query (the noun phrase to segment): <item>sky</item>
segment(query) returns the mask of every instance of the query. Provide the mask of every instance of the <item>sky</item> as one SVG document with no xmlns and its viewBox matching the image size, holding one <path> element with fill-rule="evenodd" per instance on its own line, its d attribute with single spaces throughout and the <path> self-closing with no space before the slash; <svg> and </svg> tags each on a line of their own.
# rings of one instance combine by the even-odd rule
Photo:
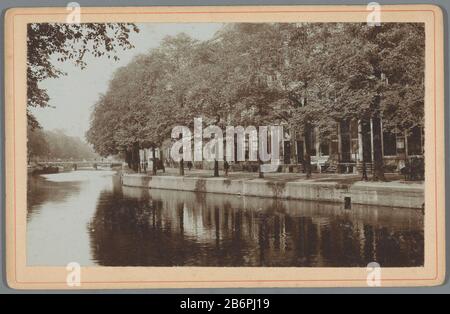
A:
<svg viewBox="0 0 450 314">
<path fill-rule="evenodd" d="M 133 33 L 130 37 L 130 41 L 136 48 L 124 51 L 119 50 L 117 54 L 120 60 L 116 61 L 106 58 L 95 58 L 90 56 L 86 57 L 87 67 L 83 70 L 75 66 L 70 62 L 62 63 L 52 60 L 55 65 L 68 74 L 56 79 L 47 79 L 39 85 L 46 89 L 50 98 L 49 107 L 32 109 L 33 113 L 43 128 L 47 130 L 62 130 L 68 135 L 79 137 L 85 141 L 85 134 L 89 127 L 90 116 L 94 105 L 101 94 L 107 91 L 109 81 L 115 71 L 119 68 L 126 65 L 137 55 L 148 52 L 150 49 L 158 47 L 164 36 L 173 35 L 183 32 L 196 39 L 205 40 L 212 38 L 216 31 L 224 25 L 217 23 L 191 23 L 187 24 L 175 23 L 166 24 L 160 23 L 147 23 L 143 24 L 137 24 L 140 29 L 139 33 Z"/>
</svg>

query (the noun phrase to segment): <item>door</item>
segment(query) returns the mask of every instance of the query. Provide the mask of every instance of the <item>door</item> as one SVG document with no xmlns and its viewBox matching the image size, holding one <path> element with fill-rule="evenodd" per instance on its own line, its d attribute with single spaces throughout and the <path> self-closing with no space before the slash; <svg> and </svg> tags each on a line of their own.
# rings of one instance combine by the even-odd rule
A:
<svg viewBox="0 0 450 314">
<path fill-rule="evenodd" d="M 290 141 L 284 141 L 284 164 L 290 164 L 291 162 L 291 157 L 290 159 L 291 153 L 291 145 Z"/>
</svg>

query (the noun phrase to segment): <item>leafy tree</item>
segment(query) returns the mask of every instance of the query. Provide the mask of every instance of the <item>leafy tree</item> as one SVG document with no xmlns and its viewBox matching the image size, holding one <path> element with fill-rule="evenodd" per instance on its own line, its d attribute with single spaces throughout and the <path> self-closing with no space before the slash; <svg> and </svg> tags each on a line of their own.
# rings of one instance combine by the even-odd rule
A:
<svg viewBox="0 0 450 314">
<path fill-rule="evenodd" d="M 27 151 L 28 163 L 32 158 L 37 157 L 46 158 L 49 154 L 49 144 L 47 140 L 43 131 L 39 128 L 32 129 L 31 126 L 28 126 L 27 133 L 28 133 L 27 140 Z"/>
<path fill-rule="evenodd" d="M 281 79 L 284 92 L 284 96 L 281 100 L 283 105 L 279 108 L 287 120 L 291 129 L 302 130 L 304 141 L 304 154 L 303 158 L 304 168 L 308 178 L 311 177 L 311 139 L 314 126 L 319 126 L 323 137 L 333 132 L 333 124 L 329 116 L 323 114 L 323 107 L 329 104 L 329 98 L 322 94 L 323 85 L 328 84 L 327 79 L 320 70 L 320 65 L 326 57 L 326 44 L 328 39 L 331 35 L 327 24 L 282 24 L 283 37 L 285 38 L 284 57 L 284 63 L 281 72 Z"/>
<path fill-rule="evenodd" d="M 353 120 L 374 120 L 374 157 L 375 179 L 384 179 L 379 120 L 383 117 L 386 129 L 409 129 L 423 124 L 424 29 L 421 24 L 384 24 L 380 27 L 370 27 L 364 24 L 321 23 L 279 24 L 236 23 L 227 25 L 210 40 L 199 42 L 183 34 L 165 38 L 160 47 L 134 59 L 130 64 L 116 72 L 107 91 L 94 108 L 88 139 L 101 154 L 114 154 L 121 150 L 132 151 L 142 147 L 157 147 L 170 136 L 170 130 L 175 125 L 191 126 L 195 117 L 202 117 L 205 123 L 218 125 L 223 128 L 228 125 L 260 125 L 278 123 L 299 131 L 305 138 L 304 168 L 309 178 L 311 174 L 311 137 L 313 128 L 319 128 L 322 139 L 336 135 L 337 122 Z"/>
<path fill-rule="evenodd" d="M 89 145 L 82 141 L 78 137 L 68 136 L 61 130 L 47 131 L 40 128 L 33 128 L 28 125 L 28 141 L 27 139 L 28 160 L 36 159 L 45 160 L 55 160 L 59 159 L 68 160 L 82 160 L 84 159 L 89 160 L 96 159 L 98 156 Z"/>
<path fill-rule="evenodd" d="M 105 56 L 119 60 L 116 54 L 119 48 L 124 50 L 134 48 L 129 39 L 129 35 L 131 31 L 138 32 L 139 30 L 136 25 L 129 23 L 86 23 L 80 24 L 58 23 L 29 23 L 27 29 L 27 89 L 28 107 L 44 107 L 48 106 L 49 97 L 46 90 L 40 87 L 39 83 L 44 80 L 50 78 L 57 78 L 65 74 L 62 70 L 56 67 L 51 61 L 55 59 L 62 62 L 66 62 L 71 61 L 82 69 L 86 67 L 85 56 L 90 54 L 96 57 Z M 38 122 L 28 109 L 27 111 L 28 123 L 33 127 L 38 126 Z"/>
<path fill-rule="evenodd" d="M 124 151 L 132 169 L 138 171 L 140 148 L 158 148 L 164 140 L 170 137 L 171 127 L 177 123 L 181 124 L 187 122 L 185 106 L 186 93 L 188 89 L 187 80 L 181 76 L 184 69 L 188 66 L 190 46 L 194 44 L 193 40 L 183 34 L 176 37 L 169 37 L 164 40 L 161 47 L 152 51 L 147 55 L 138 56 L 131 63 L 117 71 L 111 81 L 107 92 L 96 105 L 92 114 L 91 127 L 87 134 L 88 141 L 94 145 L 95 149 L 103 155 L 114 154 L 120 151 Z"/>
<path fill-rule="evenodd" d="M 373 119 L 373 150 L 374 180 L 385 180 L 381 140 L 382 134 L 380 119 L 384 121 L 383 127 L 389 130 L 397 131 L 423 125 L 424 91 L 423 79 L 424 75 L 424 28 L 422 24 L 406 23 L 385 23 L 378 27 L 372 27 L 365 24 L 348 24 L 341 26 L 339 34 L 331 39 L 331 46 L 327 49 L 328 61 L 324 62 L 322 68 L 332 82 L 329 86 L 327 93 L 334 96 L 333 105 L 325 108 L 327 114 L 341 120 L 355 119 L 362 120 Z"/>
<path fill-rule="evenodd" d="M 279 98 L 282 97 L 278 88 L 274 84 L 270 84 L 269 78 L 273 77 L 279 67 L 282 43 L 280 35 L 276 26 L 269 24 L 255 24 L 229 24 L 215 39 L 219 44 L 216 52 L 218 61 L 216 67 L 219 78 L 213 78 L 208 85 L 213 85 L 213 90 L 217 92 L 212 95 L 216 103 L 211 106 L 212 111 L 218 115 L 218 121 L 222 121 L 222 127 L 229 125 L 241 125 L 245 127 L 252 125 L 256 126 L 270 124 L 280 120 L 275 107 Z M 262 163 L 258 153 L 259 169 L 259 176 L 263 177 L 261 170 Z"/>
</svg>

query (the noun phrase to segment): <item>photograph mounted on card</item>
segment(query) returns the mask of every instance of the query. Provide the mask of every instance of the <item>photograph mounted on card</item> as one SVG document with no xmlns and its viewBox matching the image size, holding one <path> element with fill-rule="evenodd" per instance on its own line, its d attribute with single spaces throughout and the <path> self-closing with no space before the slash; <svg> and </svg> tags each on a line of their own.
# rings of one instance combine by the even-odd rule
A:
<svg viewBox="0 0 450 314">
<path fill-rule="evenodd" d="M 216 288 L 229 287 L 353 287 L 434 286 L 442 283 L 445 276 L 445 239 L 443 18 L 440 8 L 428 5 L 308 6 L 235 6 L 111 8 L 83 7 L 74 2 L 66 8 L 12 8 L 6 14 L 5 50 L 6 60 L 6 220 L 8 285 L 18 289 Z"/>
</svg>

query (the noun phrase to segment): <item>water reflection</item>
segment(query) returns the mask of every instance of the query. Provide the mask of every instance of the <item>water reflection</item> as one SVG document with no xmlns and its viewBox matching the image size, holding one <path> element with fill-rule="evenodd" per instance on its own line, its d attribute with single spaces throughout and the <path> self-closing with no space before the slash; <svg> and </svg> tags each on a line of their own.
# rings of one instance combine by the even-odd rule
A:
<svg viewBox="0 0 450 314">
<path fill-rule="evenodd" d="M 43 252 L 40 258 L 28 259 L 29 263 L 41 260 L 53 265 L 56 255 L 59 262 L 77 257 L 85 263 L 107 266 L 281 266 L 322 267 L 365 266 L 370 262 L 375 261 L 386 267 L 422 266 L 424 258 L 423 216 L 420 211 L 362 206 L 353 206 L 351 211 L 343 210 L 340 205 L 325 203 L 290 201 L 184 192 L 121 187 L 117 177 L 99 179 L 95 185 L 90 181 L 78 182 L 80 189 L 64 200 L 65 208 L 60 208 L 61 212 L 73 218 L 72 224 L 78 227 L 66 228 L 65 221 L 44 213 L 52 211 L 52 194 L 47 195 L 49 199 L 39 202 L 39 214 L 29 216 L 34 234 L 50 234 L 60 239 L 79 238 L 74 250 L 61 252 Z M 36 254 L 36 240 L 27 248 Z M 71 216 L 70 212 L 78 212 L 78 217 Z M 69 231 L 77 234 L 68 235 Z M 48 241 L 55 242 L 47 236 Z M 38 182 L 45 185 L 49 182 Z"/>
<path fill-rule="evenodd" d="M 40 176 L 30 176 L 27 183 L 27 198 L 28 202 L 27 219 L 28 222 L 33 214 L 39 214 L 35 211 L 40 211 L 40 204 L 48 202 L 60 203 L 64 203 L 69 196 L 78 194 L 80 190 L 80 186 L 78 182 L 69 182 L 65 184 L 61 184 L 57 182 L 50 181 L 46 181 L 44 177 Z"/>
<path fill-rule="evenodd" d="M 111 179 L 113 172 L 101 171 L 77 171 L 68 173 L 53 174 L 35 177 L 31 176 L 28 178 L 27 235 L 27 265 L 44 266 L 64 266 L 71 262 L 77 262 L 83 265 L 90 265 L 95 264 L 91 257 L 90 251 L 89 234 L 86 227 L 93 217 L 96 210 L 98 196 L 103 189 L 111 190 L 113 186 Z"/>
<path fill-rule="evenodd" d="M 173 191 L 140 189 L 123 187 L 122 193 L 107 191 L 101 193 L 96 213 L 90 226 L 92 254 L 94 259 L 101 265 L 116 266 L 132 265 L 173 266 L 296 266 L 313 267 L 366 266 L 369 262 L 376 261 L 385 266 L 419 266 L 423 264 L 423 219 L 419 211 L 355 206 L 352 211 L 344 211 L 339 205 L 324 203 L 288 201 Z"/>
</svg>

